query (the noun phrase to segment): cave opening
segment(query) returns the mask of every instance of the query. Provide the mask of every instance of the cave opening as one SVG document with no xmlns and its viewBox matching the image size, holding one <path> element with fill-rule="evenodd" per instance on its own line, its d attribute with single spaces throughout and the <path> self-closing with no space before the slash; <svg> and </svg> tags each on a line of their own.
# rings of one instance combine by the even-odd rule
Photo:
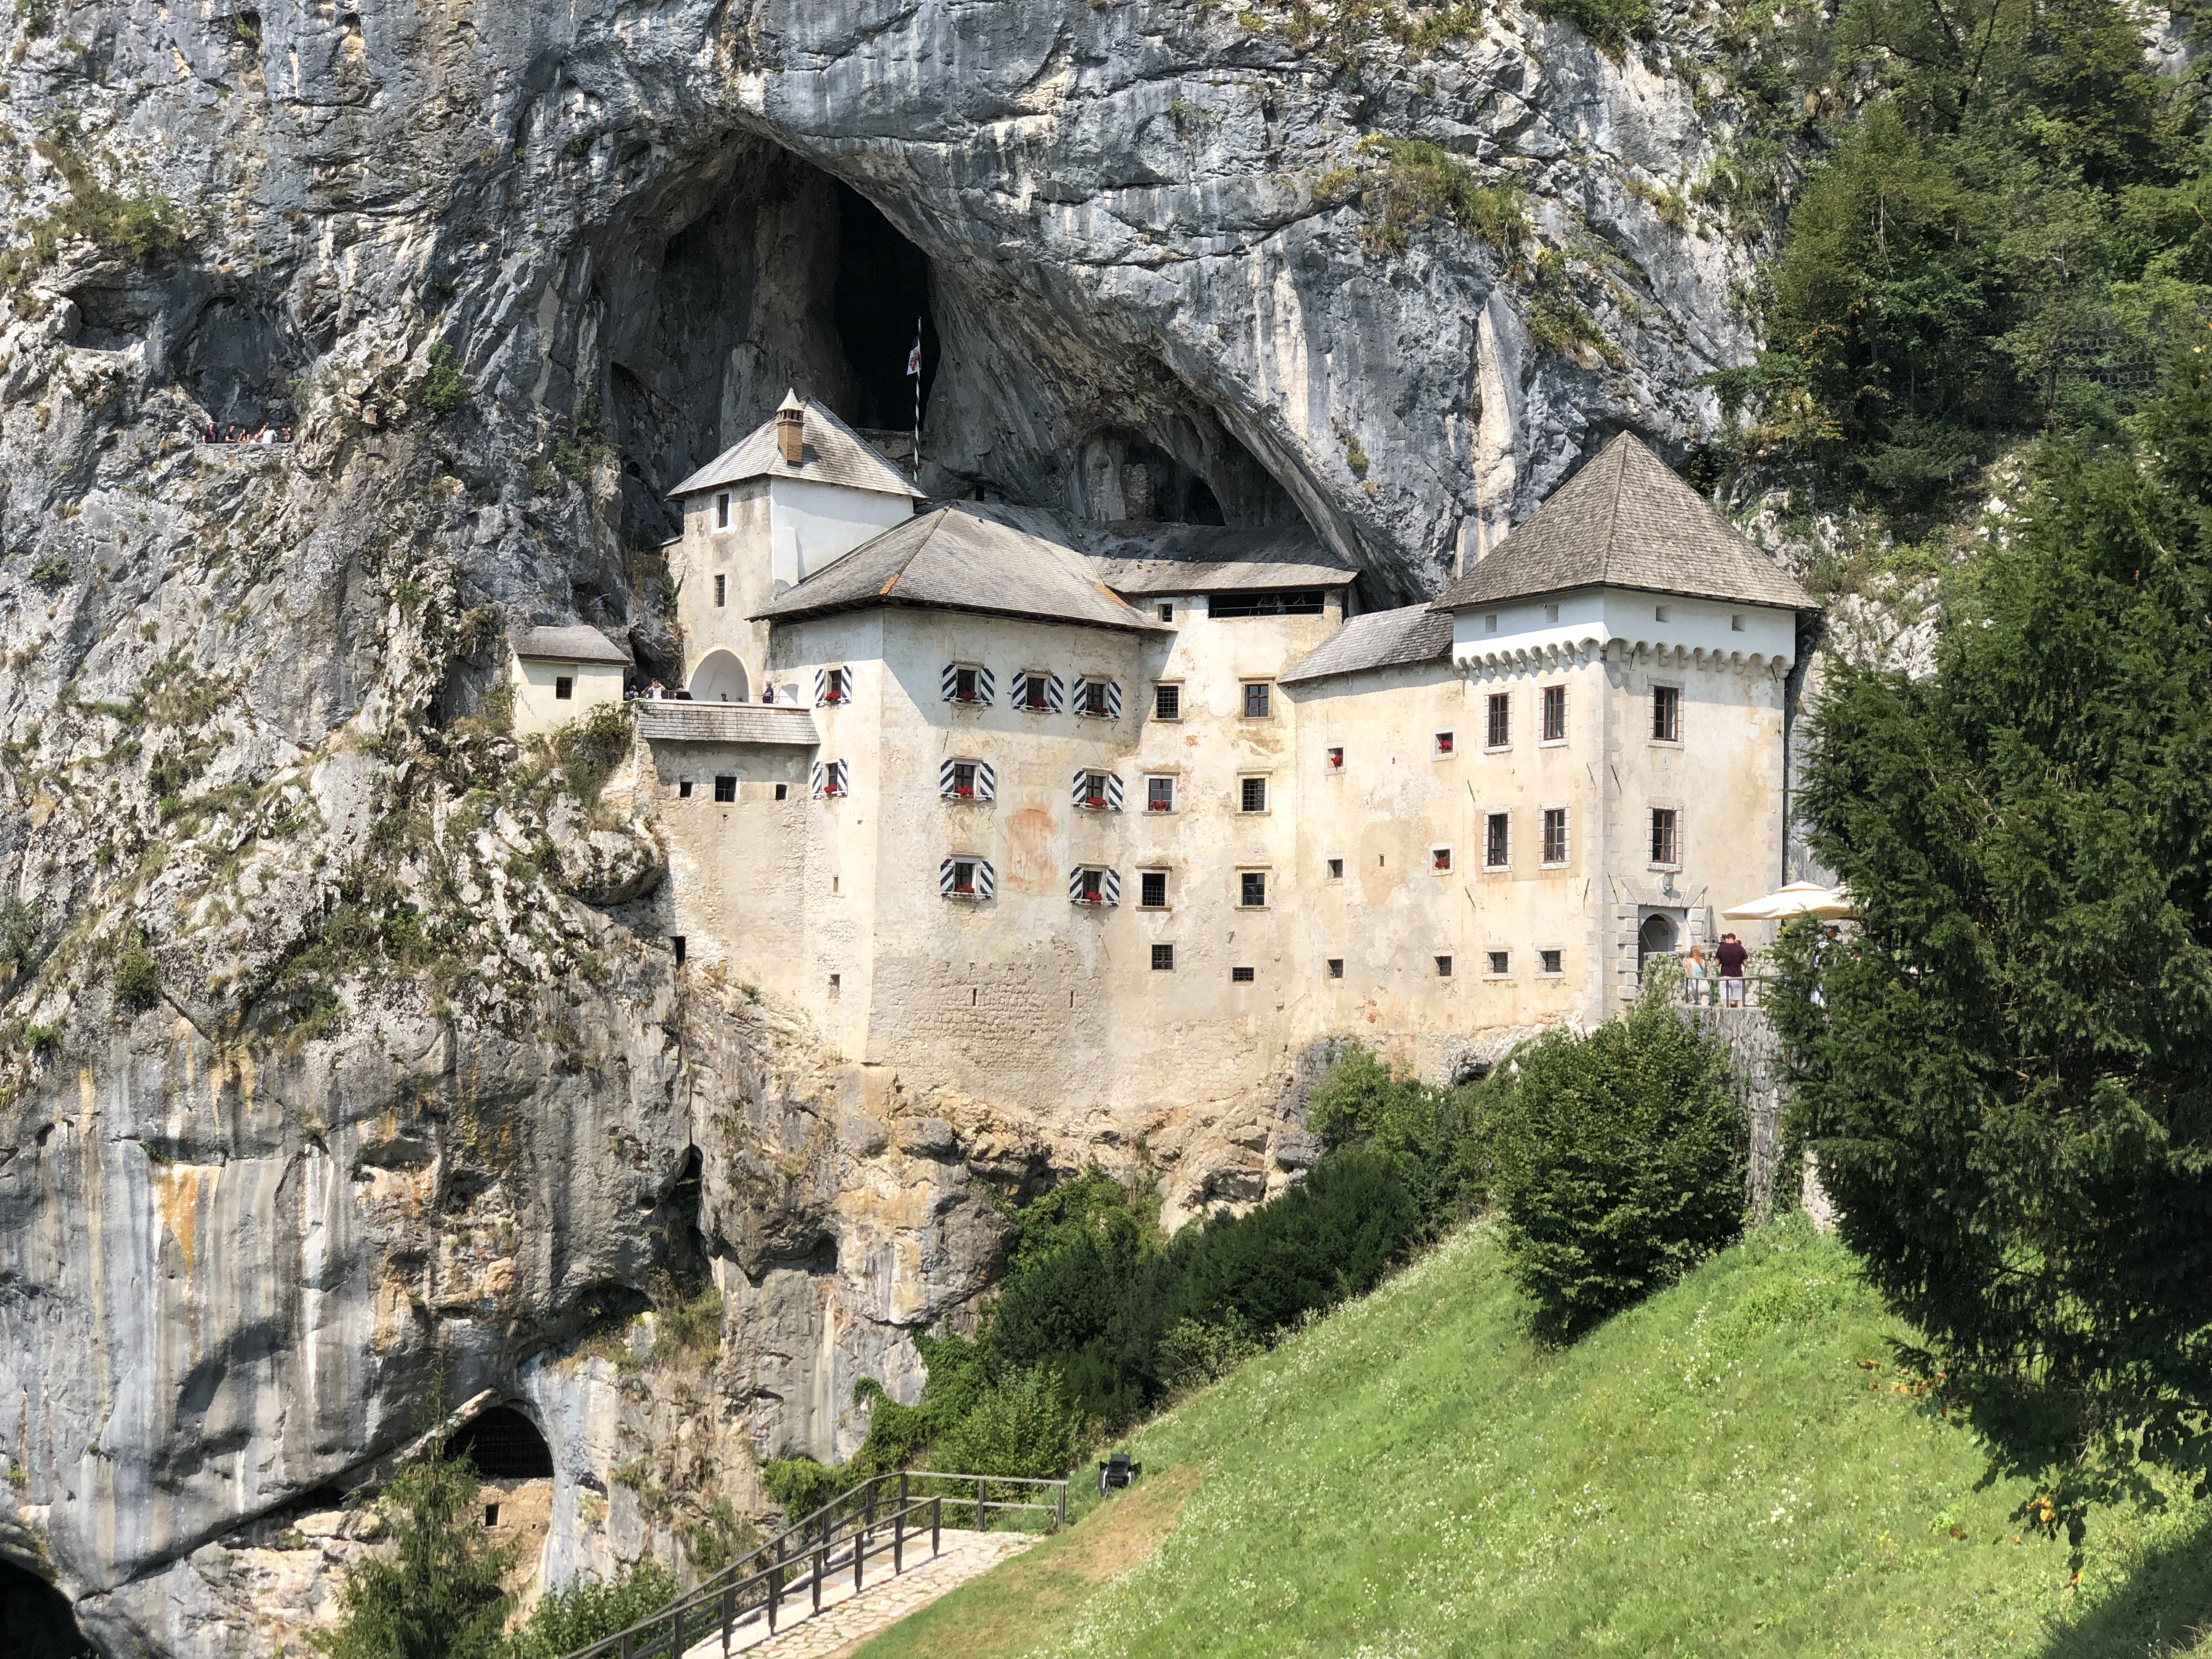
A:
<svg viewBox="0 0 2212 1659">
<path fill-rule="evenodd" d="M 0 1561 L 0 1652 L 14 1659 L 90 1659 L 95 1651 L 77 1625 L 70 1601 L 56 1588 L 32 1572 Z"/>
<path fill-rule="evenodd" d="M 930 273 L 928 258 L 895 229 L 879 210 L 842 180 L 835 184 L 838 226 L 838 259 L 831 312 L 850 376 L 852 407 L 838 411 L 851 425 L 898 430 L 917 425 L 915 382 L 907 369 L 918 331 L 921 346 L 920 409 L 925 416 L 941 349 L 930 306 Z"/>
<path fill-rule="evenodd" d="M 449 1458 L 469 1455 L 479 1476 L 488 1480 L 526 1480 L 550 1478 L 555 1472 L 551 1451 L 542 1432 L 525 1414 L 512 1407 L 501 1406 L 482 1413 L 448 1437 L 445 1450 Z"/>
</svg>

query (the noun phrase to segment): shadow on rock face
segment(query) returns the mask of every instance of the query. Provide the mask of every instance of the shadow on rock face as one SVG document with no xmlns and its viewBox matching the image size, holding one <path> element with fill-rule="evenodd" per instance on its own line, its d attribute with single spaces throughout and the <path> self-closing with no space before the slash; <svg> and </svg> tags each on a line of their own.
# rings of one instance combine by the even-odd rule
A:
<svg viewBox="0 0 2212 1659">
<path fill-rule="evenodd" d="M 182 340 L 176 358 L 178 378 L 210 418 L 220 427 L 234 423 L 252 429 L 264 422 L 284 425 L 295 420 L 291 383 L 297 370 L 293 342 L 277 316 L 244 297 L 218 296 L 203 306 Z"/>
</svg>

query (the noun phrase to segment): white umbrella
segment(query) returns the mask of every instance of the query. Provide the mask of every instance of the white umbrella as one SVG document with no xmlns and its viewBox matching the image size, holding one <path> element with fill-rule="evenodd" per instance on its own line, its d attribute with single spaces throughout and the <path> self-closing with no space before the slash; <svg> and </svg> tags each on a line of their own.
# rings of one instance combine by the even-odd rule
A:
<svg viewBox="0 0 2212 1659">
<path fill-rule="evenodd" d="M 1847 918 L 1857 915 L 1856 904 L 1846 890 L 1800 880 L 1776 891 L 1722 912 L 1725 919 L 1741 921 L 1776 921 L 1800 915 L 1829 918 Z"/>
</svg>

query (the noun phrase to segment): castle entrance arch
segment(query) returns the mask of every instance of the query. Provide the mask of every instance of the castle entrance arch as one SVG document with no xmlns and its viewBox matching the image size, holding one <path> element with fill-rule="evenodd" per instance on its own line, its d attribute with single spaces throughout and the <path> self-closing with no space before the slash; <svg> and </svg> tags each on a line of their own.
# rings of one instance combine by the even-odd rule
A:
<svg viewBox="0 0 2212 1659">
<path fill-rule="evenodd" d="M 687 688 L 695 702 L 748 702 L 750 678 L 742 662 L 726 649 L 717 649 L 708 653 L 695 668 Z"/>
</svg>

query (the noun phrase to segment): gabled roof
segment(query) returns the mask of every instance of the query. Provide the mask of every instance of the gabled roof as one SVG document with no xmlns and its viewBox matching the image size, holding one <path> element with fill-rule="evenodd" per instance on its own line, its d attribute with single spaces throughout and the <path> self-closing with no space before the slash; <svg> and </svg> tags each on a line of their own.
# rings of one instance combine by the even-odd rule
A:
<svg viewBox="0 0 2212 1659">
<path fill-rule="evenodd" d="M 1065 545 L 1011 526 L 965 504 L 939 507 L 885 531 L 781 594 L 756 615 L 780 620 L 881 605 L 928 606 L 1145 631 L 1159 631 L 1162 625 L 1132 607 L 1098 581 L 1087 559 Z"/>
<path fill-rule="evenodd" d="M 1277 678 L 1279 684 L 1296 684 L 1379 667 L 1449 659 L 1453 641 L 1452 614 L 1419 605 L 1364 614 L 1351 618 L 1313 651 Z"/>
<path fill-rule="evenodd" d="M 1763 554 L 1635 436 L 1624 432 L 1433 602 L 1439 611 L 1458 610 L 1571 590 L 1602 586 L 1794 609 L 1812 609 L 1814 602 L 1793 578 Z"/>
<path fill-rule="evenodd" d="M 899 471 L 824 406 L 811 401 L 799 404 L 805 416 L 802 461 L 796 468 L 784 459 L 778 444 L 775 416 L 678 484 L 669 492 L 674 498 L 761 477 L 801 479 L 914 498 L 922 495 Z M 795 393 L 787 397 L 786 409 L 796 404 Z"/>
<path fill-rule="evenodd" d="M 632 659 L 628 652 L 612 642 L 597 629 L 585 624 L 565 627 L 533 626 L 514 641 L 514 652 L 519 658 L 582 663 L 592 662 L 629 665 Z"/>
<path fill-rule="evenodd" d="M 1354 581 L 1358 571 L 1331 552 L 1306 526 L 1239 529 L 1196 525 L 1121 522 L 1075 531 L 1074 543 L 1091 557 L 1101 580 L 1124 595 L 1344 586 Z"/>
<path fill-rule="evenodd" d="M 818 732 L 811 712 L 803 707 L 642 699 L 628 705 L 635 713 L 640 734 L 650 740 L 811 746 L 819 743 Z"/>
</svg>

